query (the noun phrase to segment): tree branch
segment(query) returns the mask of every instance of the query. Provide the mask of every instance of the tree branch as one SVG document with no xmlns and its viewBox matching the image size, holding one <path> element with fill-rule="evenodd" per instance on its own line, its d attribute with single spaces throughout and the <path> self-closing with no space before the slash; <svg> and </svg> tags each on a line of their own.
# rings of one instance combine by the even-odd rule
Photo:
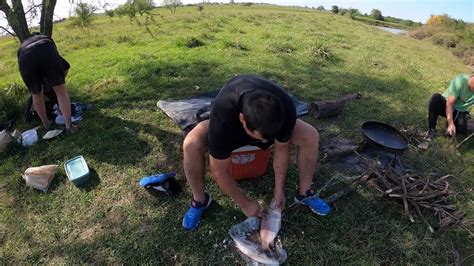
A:
<svg viewBox="0 0 474 266">
<path fill-rule="evenodd" d="M 10 6 L 7 4 L 6 0 L 0 0 L 0 10 L 4 12 L 7 17 L 8 17 L 9 14 L 11 10 Z"/>
<path fill-rule="evenodd" d="M 25 10 L 25 15 L 31 12 L 32 10 L 43 6 L 42 4 L 33 4 L 26 12 Z"/>
<path fill-rule="evenodd" d="M 13 33 L 6 28 L 2 26 L 0 26 L 0 28 L 9 34 L 15 37 L 17 37 L 17 35 Z"/>
</svg>

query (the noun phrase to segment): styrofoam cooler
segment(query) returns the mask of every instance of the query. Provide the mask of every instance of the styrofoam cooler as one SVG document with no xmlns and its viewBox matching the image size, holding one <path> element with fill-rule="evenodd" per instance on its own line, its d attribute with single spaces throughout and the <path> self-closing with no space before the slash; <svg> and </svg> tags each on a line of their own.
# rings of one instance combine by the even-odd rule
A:
<svg viewBox="0 0 474 266">
<path fill-rule="evenodd" d="M 235 180 L 239 180 L 253 178 L 257 177 L 262 176 L 266 173 L 270 156 L 271 156 L 271 150 L 270 148 L 265 151 L 257 147 L 248 145 L 235 150 L 231 153 L 229 169 L 230 174 Z"/>
</svg>

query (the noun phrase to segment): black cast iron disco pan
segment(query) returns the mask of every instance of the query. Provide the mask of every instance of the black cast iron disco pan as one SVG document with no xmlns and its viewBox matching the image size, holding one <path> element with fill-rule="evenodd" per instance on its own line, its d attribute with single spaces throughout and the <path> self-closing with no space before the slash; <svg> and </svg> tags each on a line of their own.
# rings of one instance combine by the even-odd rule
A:
<svg viewBox="0 0 474 266">
<path fill-rule="evenodd" d="M 408 142 L 407 138 L 403 134 L 393 127 L 389 125 L 380 122 L 372 121 L 368 121 L 363 124 L 361 128 L 361 132 L 365 140 L 370 144 L 374 146 L 382 149 L 388 152 L 399 154 L 403 153 L 408 147 Z"/>
</svg>

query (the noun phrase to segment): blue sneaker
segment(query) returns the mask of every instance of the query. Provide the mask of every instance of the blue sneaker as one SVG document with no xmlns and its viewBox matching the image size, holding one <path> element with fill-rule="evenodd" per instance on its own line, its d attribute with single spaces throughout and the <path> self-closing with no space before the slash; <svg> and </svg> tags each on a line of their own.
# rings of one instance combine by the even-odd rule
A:
<svg viewBox="0 0 474 266">
<path fill-rule="evenodd" d="M 212 199 L 210 195 L 206 192 L 206 199 L 204 203 L 202 203 L 198 202 L 193 199 L 191 205 L 191 206 L 184 216 L 183 218 L 182 225 L 186 231 L 191 231 L 195 230 L 198 226 L 201 220 L 201 218 L 204 212 L 210 205 L 212 201 Z"/>
<path fill-rule="evenodd" d="M 295 202 L 304 205 L 308 206 L 311 210 L 313 212 L 319 215 L 324 216 L 330 213 L 331 209 L 329 205 L 328 205 L 326 201 L 314 195 L 314 191 L 311 189 L 306 192 L 306 195 L 297 195 L 295 198 Z"/>
</svg>

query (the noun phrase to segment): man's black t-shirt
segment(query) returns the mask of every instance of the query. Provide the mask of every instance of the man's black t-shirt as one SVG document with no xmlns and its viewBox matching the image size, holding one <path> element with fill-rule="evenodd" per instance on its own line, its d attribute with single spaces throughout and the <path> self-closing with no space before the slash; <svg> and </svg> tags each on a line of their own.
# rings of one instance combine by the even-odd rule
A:
<svg viewBox="0 0 474 266">
<path fill-rule="evenodd" d="M 250 137 L 245 131 L 242 124 L 239 119 L 239 114 L 242 113 L 242 100 L 245 93 L 257 90 L 264 90 L 272 93 L 278 97 L 284 106 L 283 125 L 281 129 L 275 137 L 280 142 L 286 142 L 290 140 L 296 120 L 296 109 L 293 101 L 287 93 L 278 85 L 261 77 L 250 75 L 240 75 L 229 80 L 223 87 L 215 99 L 212 104 L 210 115 L 208 136 L 209 152 L 214 158 L 221 159 L 229 158 L 232 151 L 246 145 L 253 145 L 265 150 L 273 144 L 274 140 L 270 140 L 265 143 Z"/>
</svg>

